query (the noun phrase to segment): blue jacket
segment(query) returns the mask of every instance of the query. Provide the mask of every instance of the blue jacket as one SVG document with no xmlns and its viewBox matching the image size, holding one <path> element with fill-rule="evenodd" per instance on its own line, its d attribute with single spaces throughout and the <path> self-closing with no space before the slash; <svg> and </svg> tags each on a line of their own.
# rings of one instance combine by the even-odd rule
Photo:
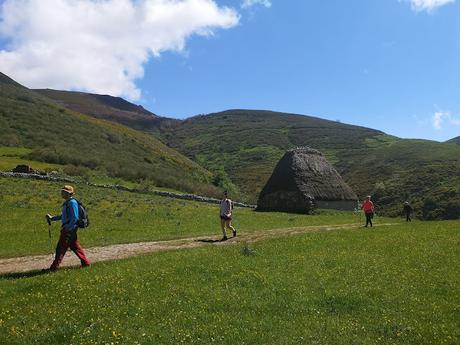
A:
<svg viewBox="0 0 460 345">
<path fill-rule="evenodd" d="M 55 216 L 51 218 L 52 221 L 56 221 L 61 220 L 62 222 L 62 228 L 69 231 L 75 230 L 78 228 L 77 223 L 79 216 L 78 208 L 78 204 L 76 200 L 72 198 L 64 202 L 62 209 L 62 214 Z"/>
</svg>

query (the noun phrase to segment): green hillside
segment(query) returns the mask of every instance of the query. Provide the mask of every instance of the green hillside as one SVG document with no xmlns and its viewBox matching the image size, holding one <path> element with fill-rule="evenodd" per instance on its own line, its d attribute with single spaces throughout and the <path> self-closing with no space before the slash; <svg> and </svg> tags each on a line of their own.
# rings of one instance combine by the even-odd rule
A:
<svg viewBox="0 0 460 345">
<path fill-rule="evenodd" d="M 411 140 L 394 137 L 377 130 L 307 116 L 267 111 L 247 110 L 230 110 L 218 113 L 198 116 L 182 121 L 158 117 L 142 108 L 118 98 L 84 93 L 49 90 L 37 90 L 59 104 L 74 110 L 78 110 L 97 118 L 101 118 L 155 135 L 169 146 L 177 150 L 213 173 L 212 182 L 215 186 L 231 189 L 234 196 L 249 202 L 255 202 L 260 191 L 272 172 L 274 167 L 286 150 L 294 147 L 307 145 L 322 151 L 339 172 L 361 198 L 368 194 L 372 194 L 380 212 L 389 215 L 398 215 L 401 211 L 401 204 L 408 199 L 415 208 L 418 216 L 427 219 L 460 217 L 460 147 L 449 144 L 458 140 L 454 137 L 448 144 L 424 140 Z"/>
<path fill-rule="evenodd" d="M 221 171 L 222 180 L 230 179 L 248 199 L 255 201 L 257 195 L 270 175 L 275 165 L 287 149 L 297 146 L 308 145 L 314 148 L 320 148 L 331 162 L 337 162 L 339 158 L 338 151 L 360 148 L 367 138 L 374 137 L 384 134 L 378 131 L 305 116 L 264 111 L 229 110 L 224 112 L 190 118 L 181 123 L 177 128 L 163 135 L 168 144 L 177 149 L 196 161 L 214 171 Z M 336 133 L 341 133 L 339 138 Z"/>
<path fill-rule="evenodd" d="M 107 95 L 102 95 L 79 92 L 64 91 L 48 89 L 36 89 L 35 91 L 53 100 L 60 105 L 72 110 L 98 118 L 121 124 L 135 129 L 150 132 L 156 132 L 161 128 L 173 126 L 179 121 L 177 120 L 160 117 L 148 111 L 141 106 L 133 104 L 119 97 L 114 97 Z"/>
<path fill-rule="evenodd" d="M 186 120 L 173 130 L 164 132 L 163 137 L 168 144 L 217 174 L 221 181 L 239 192 L 249 201 L 254 202 L 277 162 L 286 150 L 293 147 L 307 145 L 322 151 L 361 198 L 368 194 L 372 194 L 381 212 L 390 215 L 398 215 L 401 211 L 401 205 L 406 199 L 413 203 L 419 216 L 426 218 L 460 218 L 460 148 L 452 145 L 423 140 L 406 140 L 390 136 L 376 130 L 329 121 L 313 117 L 265 111 L 241 110 L 230 110 L 224 112 L 190 118 Z"/>
<path fill-rule="evenodd" d="M 16 83 L 5 75 L 0 74 L 0 146 L 29 148 L 22 158 L 34 161 L 39 161 L 66 166 L 67 170 L 76 175 L 85 175 L 95 171 L 101 174 L 135 181 L 148 180 L 157 186 L 166 187 L 192 192 L 199 192 L 209 194 L 217 194 L 216 189 L 209 184 L 212 174 L 198 165 L 162 143 L 152 136 L 120 125 L 104 121 L 69 110 L 50 101 L 46 98 Z"/>
</svg>

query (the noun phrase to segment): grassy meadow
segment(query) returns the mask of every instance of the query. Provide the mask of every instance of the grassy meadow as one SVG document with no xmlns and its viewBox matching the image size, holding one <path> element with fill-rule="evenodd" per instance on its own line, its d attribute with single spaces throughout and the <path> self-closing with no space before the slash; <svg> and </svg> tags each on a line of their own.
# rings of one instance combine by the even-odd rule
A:
<svg viewBox="0 0 460 345">
<path fill-rule="evenodd" d="M 51 171 L 61 169 L 65 166 L 60 165 L 30 160 L 25 158 L 25 157 L 33 151 L 30 149 L 19 147 L 6 147 L 0 146 L 0 171 L 10 171 L 14 169 L 17 165 L 28 165 L 33 167 L 34 169 L 42 171 Z"/>
<path fill-rule="evenodd" d="M 90 269 L 66 269 L 54 274 L 29 274 L 0 277 L 0 339 L 3 344 L 267 344 L 458 344 L 460 340 L 459 315 L 459 221 L 417 222 L 375 228 L 371 230 L 361 228 L 329 232 L 317 232 L 247 244 L 223 246 L 210 245 L 202 248 L 165 252 L 119 261 L 94 264 Z"/>
<path fill-rule="evenodd" d="M 85 247 L 153 240 L 163 240 L 190 237 L 200 235 L 221 236 L 218 205 L 179 200 L 144 194 L 140 194 L 86 186 L 76 184 L 76 197 L 85 204 L 89 213 L 91 226 L 79 232 L 79 237 Z M 45 221 L 45 213 L 55 214 L 60 213 L 62 202 L 59 191 L 63 183 L 21 179 L 0 178 L 0 218 L 3 224 L 0 228 L 0 238 L 9 238 L 0 247 L 0 257 L 9 257 L 48 253 L 52 251 L 59 235 L 59 223 L 53 223 L 52 240 L 48 239 L 48 226 Z M 360 216 L 346 212 L 322 211 L 313 216 L 282 213 L 262 213 L 248 209 L 236 208 L 234 216 L 234 224 L 239 231 L 246 232 L 268 229 L 315 225 L 356 223 L 361 221 Z"/>
</svg>

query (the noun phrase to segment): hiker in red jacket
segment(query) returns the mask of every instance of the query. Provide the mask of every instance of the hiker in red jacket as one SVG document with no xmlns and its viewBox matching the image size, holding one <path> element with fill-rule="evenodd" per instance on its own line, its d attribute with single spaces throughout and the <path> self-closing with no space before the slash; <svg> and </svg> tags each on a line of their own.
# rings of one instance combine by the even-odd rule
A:
<svg viewBox="0 0 460 345">
<path fill-rule="evenodd" d="M 77 256 L 80 259 L 82 267 L 90 266 L 90 263 L 86 256 L 84 249 L 81 246 L 77 238 L 77 231 L 78 227 L 77 222 L 79 218 L 78 202 L 73 198 L 74 190 L 73 186 L 66 185 L 61 190 L 61 197 L 65 200 L 62 207 L 62 214 L 54 216 L 47 214 L 46 218 L 49 224 L 53 221 L 62 221 L 60 237 L 56 247 L 56 251 L 55 258 L 49 270 L 52 271 L 57 271 L 63 259 L 65 254 L 69 247 Z"/>
<path fill-rule="evenodd" d="M 368 227 L 369 223 L 371 227 L 373 226 L 372 221 L 372 219 L 374 215 L 374 205 L 372 201 L 371 200 L 371 196 L 367 196 L 366 199 L 361 206 L 361 210 L 362 208 L 364 212 L 366 217 L 366 223 L 365 227 Z"/>
</svg>

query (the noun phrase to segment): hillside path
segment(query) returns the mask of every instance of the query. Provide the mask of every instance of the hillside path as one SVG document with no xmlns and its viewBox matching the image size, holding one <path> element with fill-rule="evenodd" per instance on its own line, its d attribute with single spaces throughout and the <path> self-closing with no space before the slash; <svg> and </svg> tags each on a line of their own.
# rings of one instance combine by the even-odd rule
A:
<svg viewBox="0 0 460 345">
<path fill-rule="evenodd" d="M 247 233 L 238 233 L 238 236 L 222 242 L 218 236 L 203 236 L 171 240 L 120 244 L 98 247 L 91 247 L 86 249 L 87 256 L 92 263 L 115 260 L 161 251 L 194 248 L 209 245 L 231 245 L 239 243 L 249 243 L 272 238 L 290 236 L 309 232 L 330 231 L 350 229 L 362 229 L 362 224 L 345 224 L 284 228 L 265 230 Z M 18 257 L 5 259 L 0 259 L 0 275 L 38 270 L 49 267 L 54 257 L 54 254 Z M 69 249 L 62 263 L 61 267 L 72 267 L 81 265 L 78 259 Z M 395 224 L 386 223 L 373 226 L 386 226 Z"/>
</svg>

